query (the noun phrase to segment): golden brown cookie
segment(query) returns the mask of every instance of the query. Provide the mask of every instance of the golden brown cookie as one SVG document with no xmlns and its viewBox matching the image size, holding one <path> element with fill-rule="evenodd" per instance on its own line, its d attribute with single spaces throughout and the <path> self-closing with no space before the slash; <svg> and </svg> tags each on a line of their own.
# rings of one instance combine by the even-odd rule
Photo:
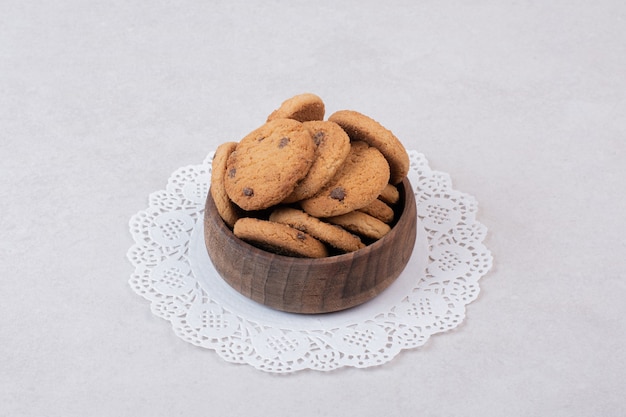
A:
<svg viewBox="0 0 626 417">
<path fill-rule="evenodd" d="M 399 200 L 399 193 L 398 188 L 391 184 L 387 184 L 383 190 L 378 198 L 384 202 L 392 205 L 396 204 Z"/>
<path fill-rule="evenodd" d="M 239 238 L 249 243 L 262 249 L 276 253 L 281 255 L 290 256 L 314 258 L 319 258 L 328 256 L 328 252 L 324 244 L 314 238 L 306 233 L 295 229 L 287 225 L 254 218 L 241 218 L 234 225 L 233 233 Z"/>
<path fill-rule="evenodd" d="M 408 173 L 410 162 L 406 149 L 394 134 L 376 121 L 358 112 L 349 110 L 341 110 L 332 114 L 328 119 L 340 125 L 348 134 L 352 141 L 363 141 L 379 149 L 388 161 L 391 173 L 389 182 L 393 184 L 399 184 Z"/>
<path fill-rule="evenodd" d="M 296 120 L 302 122 L 316 120 L 323 120 L 325 112 L 325 107 L 321 98 L 314 94 L 308 93 L 304 93 L 295 96 L 283 102 L 279 108 L 275 110 L 268 116 L 267 121 L 284 118 Z"/>
<path fill-rule="evenodd" d="M 391 230 L 390 226 L 374 217 L 359 211 L 355 211 L 343 215 L 332 217 L 325 219 L 330 223 L 339 225 L 352 232 L 365 237 L 376 240 L 381 238 Z"/>
<path fill-rule="evenodd" d="M 392 208 L 379 199 L 374 199 L 371 203 L 364 207 L 358 210 L 359 211 L 370 215 L 386 223 L 391 223 L 394 218 L 394 212 Z"/>
<path fill-rule="evenodd" d="M 329 224 L 309 215 L 302 210 L 286 207 L 280 207 L 273 211 L 269 218 L 272 221 L 288 225 L 296 229 L 307 233 L 323 242 L 324 242 L 335 248 L 345 252 L 351 252 L 365 247 L 360 238 L 337 226 Z"/>
<path fill-rule="evenodd" d="M 211 182 L 210 192 L 218 212 L 227 225 L 232 228 L 234 224 L 240 216 L 240 209 L 231 201 L 226 192 L 224 184 L 224 178 L 226 174 L 226 163 L 229 156 L 235 149 L 238 143 L 234 142 L 227 142 L 220 145 L 216 150 L 212 161 L 211 176 Z"/>
<path fill-rule="evenodd" d="M 315 217 L 327 217 L 341 215 L 363 207 L 378 197 L 389 180 L 389 166 L 383 155 L 375 148 L 364 142 L 352 142 L 348 156 L 334 177 L 315 196 L 301 201 L 300 205 L 306 212 Z"/>
<path fill-rule="evenodd" d="M 317 193 L 335 174 L 345 160 L 350 150 L 350 139 L 343 129 L 335 123 L 326 121 L 309 121 L 303 123 L 304 127 L 308 129 L 313 139 L 316 146 L 314 162 L 310 168 L 307 175 L 296 187 L 292 194 L 286 198 L 284 202 L 290 203 L 311 197 Z"/>
<path fill-rule="evenodd" d="M 230 155 L 227 161 L 226 173 L 224 181 L 226 191 L 230 199 L 237 205 L 245 210 L 259 210 L 267 208 L 280 202 L 293 192 L 297 184 L 307 173 L 314 159 L 315 147 L 314 142 L 308 130 L 299 121 L 287 119 L 278 119 L 266 123 L 244 137 Z"/>
</svg>

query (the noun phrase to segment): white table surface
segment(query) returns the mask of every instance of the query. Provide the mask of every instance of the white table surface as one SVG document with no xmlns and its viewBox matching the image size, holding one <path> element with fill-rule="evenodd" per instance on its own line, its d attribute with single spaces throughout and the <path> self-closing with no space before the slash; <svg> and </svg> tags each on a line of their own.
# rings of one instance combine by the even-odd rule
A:
<svg viewBox="0 0 626 417">
<path fill-rule="evenodd" d="M 212 1 L 154 2 L 123 1 L 101 2 L 4 0 L 0 5 L 0 231 L 0 416 L 412 416 L 626 416 L 626 28 L 626 3 L 619 1 L 482 1 L 466 2 L 356 1 L 276 2 Z M 133 270 L 125 255 L 132 242 L 128 229 L 129 216 L 147 207 L 147 194 L 164 188 L 169 175 L 180 166 L 198 163 L 221 142 L 240 139 L 286 98 L 310 90 L 325 99 L 328 113 L 347 107 L 372 116 L 394 131 L 408 148 L 424 152 L 433 169 L 450 173 L 455 188 L 475 196 L 479 203 L 478 219 L 490 229 L 486 244 L 494 254 L 494 267 L 481 281 L 480 297 L 468 307 L 466 321 L 454 331 L 433 336 L 423 348 L 405 351 L 383 367 L 275 375 L 223 361 L 213 351 L 198 348 L 176 337 L 167 322 L 151 314 L 148 302 L 131 291 L 127 281 Z"/>
</svg>

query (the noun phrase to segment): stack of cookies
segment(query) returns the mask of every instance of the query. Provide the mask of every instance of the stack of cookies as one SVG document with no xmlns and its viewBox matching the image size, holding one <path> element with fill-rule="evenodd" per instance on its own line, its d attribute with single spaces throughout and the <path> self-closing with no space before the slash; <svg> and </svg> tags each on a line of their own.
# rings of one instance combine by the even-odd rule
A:
<svg viewBox="0 0 626 417">
<path fill-rule="evenodd" d="M 399 199 L 398 185 L 408 173 L 409 157 L 404 147 L 392 133 L 374 120 L 356 111 L 346 110 L 336 111 L 324 121 L 325 105 L 320 97 L 308 93 L 290 97 L 268 116 L 267 121 L 238 142 L 223 143 L 217 149 L 213 160 L 210 192 L 220 216 L 237 237 L 265 250 L 288 256 L 319 258 L 358 250 L 381 238 L 390 231 L 396 216 L 394 209 Z"/>
</svg>

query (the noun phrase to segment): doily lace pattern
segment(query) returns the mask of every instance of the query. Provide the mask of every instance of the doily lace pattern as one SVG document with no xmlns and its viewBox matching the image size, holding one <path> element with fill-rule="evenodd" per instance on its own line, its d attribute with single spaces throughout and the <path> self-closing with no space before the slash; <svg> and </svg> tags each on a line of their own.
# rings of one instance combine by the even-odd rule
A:
<svg viewBox="0 0 626 417">
<path fill-rule="evenodd" d="M 180 168 L 171 175 L 165 189 L 150 194 L 148 207 L 131 217 L 129 227 L 134 243 L 126 255 L 135 268 L 128 283 L 133 291 L 149 301 L 152 313 L 170 322 L 176 335 L 189 343 L 213 350 L 226 361 L 250 365 L 267 372 L 284 373 L 307 369 L 326 371 L 348 366 L 364 368 L 383 364 L 391 360 L 402 350 L 420 347 L 434 334 L 454 329 L 464 320 L 466 305 L 475 300 L 479 293 L 479 280 L 492 267 L 492 255 L 483 243 L 488 229 L 476 220 L 477 202 L 473 197 L 453 189 L 449 175 L 431 170 L 423 154 L 409 150 L 411 164 L 409 176 L 415 194 L 419 221 L 418 232 L 424 243 L 422 248 L 417 245 L 412 260 L 422 253 L 423 261 L 409 265 L 390 289 L 364 305 L 347 311 L 319 316 L 300 315 L 273 311 L 241 296 L 225 284 L 213 268 L 204 248 L 202 230 L 205 199 L 209 189 L 213 151 L 199 164 Z"/>
</svg>

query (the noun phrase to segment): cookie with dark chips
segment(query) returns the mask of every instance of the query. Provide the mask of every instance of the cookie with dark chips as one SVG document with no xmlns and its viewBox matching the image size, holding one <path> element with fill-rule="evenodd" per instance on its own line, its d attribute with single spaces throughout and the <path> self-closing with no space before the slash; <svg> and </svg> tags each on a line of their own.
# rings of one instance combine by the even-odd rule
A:
<svg viewBox="0 0 626 417">
<path fill-rule="evenodd" d="M 301 210 L 287 207 L 280 207 L 273 211 L 268 220 L 288 225 L 307 233 L 329 245 L 344 252 L 351 252 L 365 247 L 360 238 L 340 227 L 325 222 L 308 214 Z"/>
<path fill-rule="evenodd" d="M 315 196 L 301 201 L 300 204 L 304 211 L 315 217 L 328 217 L 343 214 L 362 208 L 377 198 L 388 182 L 389 178 L 389 166 L 383 155 L 375 148 L 364 142 L 352 142 L 348 156 L 336 174 Z"/>
<path fill-rule="evenodd" d="M 359 211 L 355 211 L 343 215 L 331 217 L 325 220 L 331 223 L 338 225 L 356 234 L 370 239 L 377 240 L 386 235 L 391 229 L 389 225 L 374 217 Z"/>
<path fill-rule="evenodd" d="M 350 150 L 350 139 L 343 129 L 335 123 L 327 121 L 309 121 L 303 123 L 304 127 L 310 132 L 316 147 L 314 161 L 307 174 L 298 184 L 291 195 L 285 199 L 284 203 L 290 203 L 305 199 L 313 196 L 331 179 L 332 179 L 347 157 Z"/>
<path fill-rule="evenodd" d="M 255 246 L 281 255 L 298 257 L 319 258 L 328 256 L 328 252 L 325 245 L 305 232 L 296 229 L 284 224 L 269 221 L 255 218 L 241 218 L 234 225 L 233 233 L 239 238 Z"/>
<path fill-rule="evenodd" d="M 220 145 L 216 150 L 212 161 L 210 193 L 213 199 L 218 212 L 223 220 L 227 224 L 232 228 L 234 224 L 240 216 L 240 209 L 231 201 L 226 192 L 224 184 L 224 180 L 226 173 L 226 167 L 227 159 L 237 146 L 237 142 L 227 142 Z"/>
<path fill-rule="evenodd" d="M 266 123 L 244 137 L 229 156 L 227 161 L 224 185 L 229 198 L 238 206 L 246 210 L 261 210 L 279 203 L 292 193 L 296 186 L 307 174 L 314 160 L 315 144 L 308 130 L 299 121 L 288 119 L 278 119 Z"/>
<path fill-rule="evenodd" d="M 398 138 L 389 130 L 373 119 L 356 111 L 346 110 L 341 110 L 332 114 L 328 119 L 340 125 L 348 134 L 352 141 L 363 141 L 375 147 L 384 155 L 388 162 L 390 167 L 390 183 L 397 184 L 401 182 L 408 172 L 410 164 L 408 153 Z"/>
<path fill-rule="evenodd" d="M 304 93 L 292 97 L 284 101 L 279 108 L 275 110 L 268 116 L 267 121 L 284 118 L 296 120 L 302 122 L 316 120 L 323 120 L 325 112 L 325 107 L 324 103 L 320 97 L 311 93 Z"/>
</svg>

